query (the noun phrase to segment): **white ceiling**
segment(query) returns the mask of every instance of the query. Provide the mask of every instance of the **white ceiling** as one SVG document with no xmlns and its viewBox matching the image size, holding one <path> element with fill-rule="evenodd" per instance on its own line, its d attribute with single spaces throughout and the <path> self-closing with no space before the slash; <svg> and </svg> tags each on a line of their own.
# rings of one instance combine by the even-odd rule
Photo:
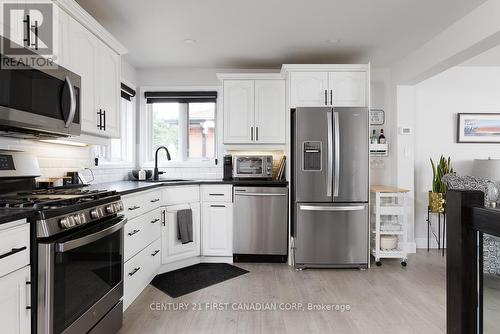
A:
<svg viewBox="0 0 500 334">
<path fill-rule="evenodd" d="M 284 63 L 304 63 L 371 62 L 376 66 L 388 65 L 404 56 L 485 1 L 481 0 L 282 0 L 151 0 L 144 1 L 132 0 L 76 0 L 83 7 L 129 49 L 127 60 L 136 68 L 167 67 L 265 68 L 278 68 Z M 184 39 L 195 39 L 196 43 L 184 43 Z"/>
</svg>

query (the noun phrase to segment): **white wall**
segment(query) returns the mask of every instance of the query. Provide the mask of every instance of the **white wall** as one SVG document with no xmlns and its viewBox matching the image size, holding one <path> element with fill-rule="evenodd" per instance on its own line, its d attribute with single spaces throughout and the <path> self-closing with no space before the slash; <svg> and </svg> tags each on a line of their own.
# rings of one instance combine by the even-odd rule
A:
<svg viewBox="0 0 500 334">
<path fill-rule="evenodd" d="M 496 144 L 456 144 L 456 113 L 500 112 L 500 67 L 454 67 L 434 77 L 424 81 L 415 86 L 415 179 L 416 209 L 416 229 L 417 245 L 424 247 L 426 240 L 426 221 L 427 193 L 431 186 L 432 171 L 430 165 L 429 158 L 438 159 L 440 155 L 451 156 L 453 166 L 459 174 L 470 174 L 474 158 L 500 158 L 500 146 Z"/>
<path fill-rule="evenodd" d="M 28 140 L 4 138 L 0 138 L 0 149 L 15 150 L 20 150 L 25 151 L 37 156 L 41 171 L 41 178 L 56 177 L 66 176 L 66 172 L 79 170 L 81 168 L 92 168 L 95 178 L 94 183 L 99 183 L 127 179 L 130 168 L 121 168 L 115 165 L 111 168 L 103 166 L 95 167 L 92 162 L 93 158 L 92 152 L 92 148 L 88 146 L 84 147 L 80 147 L 40 142 Z"/>
</svg>

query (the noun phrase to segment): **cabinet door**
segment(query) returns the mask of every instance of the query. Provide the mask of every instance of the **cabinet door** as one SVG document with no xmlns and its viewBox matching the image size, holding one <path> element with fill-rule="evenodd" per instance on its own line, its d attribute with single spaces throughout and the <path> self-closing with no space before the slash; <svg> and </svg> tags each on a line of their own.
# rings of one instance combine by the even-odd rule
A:
<svg viewBox="0 0 500 334">
<path fill-rule="evenodd" d="M 168 263 L 183 259 L 201 255 L 200 254 L 200 203 L 192 203 L 188 204 L 184 204 L 165 207 L 165 222 L 162 229 L 162 263 Z M 183 244 L 178 238 L 177 211 L 184 209 L 192 209 L 193 225 L 193 242 Z"/>
<path fill-rule="evenodd" d="M 286 132 L 285 128 L 286 124 L 286 93 L 284 80 L 255 80 L 255 143 L 285 144 L 286 137 Z"/>
<path fill-rule="evenodd" d="M 2 297 L 0 300 L 0 320 L 2 324 L 2 332 L 16 334 L 31 333 L 30 310 L 26 307 L 30 305 L 30 294 L 28 291 L 29 287 L 26 283 L 30 281 L 30 271 L 28 266 L 0 278 L 0 293 Z"/>
<path fill-rule="evenodd" d="M 325 106 L 329 103 L 327 94 L 328 88 L 328 72 L 292 72 L 290 75 L 290 95 L 291 107 Z"/>
<path fill-rule="evenodd" d="M 245 143 L 252 143 L 254 138 L 254 80 L 224 80 L 223 84 L 224 88 L 223 98 L 224 102 L 224 143 L 228 144 Z"/>
<path fill-rule="evenodd" d="M 96 65 L 98 42 L 97 38 L 73 18 L 69 18 L 69 45 L 68 47 L 70 70 L 80 75 L 81 79 L 80 109 L 81 121 L 81 128 L 84 133 L 102 135 L 102 131 L 98 127 L 99 121 L 96 106 L 97 102 L 96 95 L 97 89 L 95 85 L 96 81 Z"/>
<path fill-rule="evenodd" d="M 233 223 L 233 203 L 203 203 L 202 214 L 202 232 L 203 236 L 202 247 L 202 256 L 232 256 Z"/>
<path fill-rule="evenodd" d="M 104 136 L 112 138 L 120 138 L 120 132 L 119 102 L 120 94 L 120 56 L 103 43 L 101 41 L 98 50 L 97 68 L 98 70 L 98 81 L 95 83 L 98 88 L 98 98 L 97 109 L 102 109 L 105 113 L 103 118 L 104 128 Z"/>
<path fill-rule="evenodd" d="M 68 47 L 69 41 L 69 20 L 70 22 L 69 14 L 65 11 L 57 6 L 54 7 L 57 12 L 57 24 L 56 29 L 58 29 L 57 45 L 56 43 L 54 52 L 55 62 L 59 65 L 71 70 L 71 66 Z"/>
<path fill-rule="evenodd" d="M 342 72 L 329 72 L 329 89 L 331 90 L 333 106 L 344 107 L 363 107 L 368 106 L 367 99 L 367 75 L 365 71 Z"/>
</svg>

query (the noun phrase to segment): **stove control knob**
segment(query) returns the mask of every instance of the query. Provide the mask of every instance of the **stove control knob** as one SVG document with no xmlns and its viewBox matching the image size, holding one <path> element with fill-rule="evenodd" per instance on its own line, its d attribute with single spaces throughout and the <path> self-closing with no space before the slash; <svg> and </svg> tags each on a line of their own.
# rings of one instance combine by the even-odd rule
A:
<svg viewBox="0 0 500 334">
<path fill-rule="evenodd" d="M 107 205 L 105 209 L 108 214 L 116 213 L 115 212 L 114 207 L 111 205 Z"/>
<path fill-rule="evenodd" d="M 120 206 L 120 204 L 118 203 L 113 203 L 114 212 L 118 212 L 121 211 Z"/>
<path fill-rule="evenodd" d="M 99 217 L 99 211 L 96 209 L 92 209 L 90 212 L 90 217 L 93 219 L 98 219 Z"/>
<path fill-rule="evenodd" d="M 66 217 L 64 217 L 59 220 L 59 226 L 64 229 L 67 228 L 72 227 L 69 224 L 69 219 Z"/>
<path fill-rule="evenodd" d="M 81 222 L 79 223 L 83 224 L 87 223 L 87 221 L 86 217 L 84 213 L 80 213 L 80 220 Z"/>
<path fill-rule="evenodd" d="M 76 225 L 80 225 L 82 222 L 79 215 L 77 214 L 72 217 Z"/>
</svg>

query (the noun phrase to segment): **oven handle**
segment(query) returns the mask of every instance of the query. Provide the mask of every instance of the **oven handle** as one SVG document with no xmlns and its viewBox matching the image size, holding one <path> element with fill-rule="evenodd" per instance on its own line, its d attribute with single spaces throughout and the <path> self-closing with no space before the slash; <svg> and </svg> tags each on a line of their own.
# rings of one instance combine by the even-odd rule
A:
<svg viewBox="0 0 500 334">
<path fill-rule="evenodd" d="M 60 253 L 68 251 L 78 247 L 80 247 L 93 242 L 111 234 L 121 229 L 127 221 L 126 217 L 115 224 L 105 229 L 95 233 L 87 235 L 83 237 L 62 243 L 55 244 L 55 250 Z"/>
</svg>

